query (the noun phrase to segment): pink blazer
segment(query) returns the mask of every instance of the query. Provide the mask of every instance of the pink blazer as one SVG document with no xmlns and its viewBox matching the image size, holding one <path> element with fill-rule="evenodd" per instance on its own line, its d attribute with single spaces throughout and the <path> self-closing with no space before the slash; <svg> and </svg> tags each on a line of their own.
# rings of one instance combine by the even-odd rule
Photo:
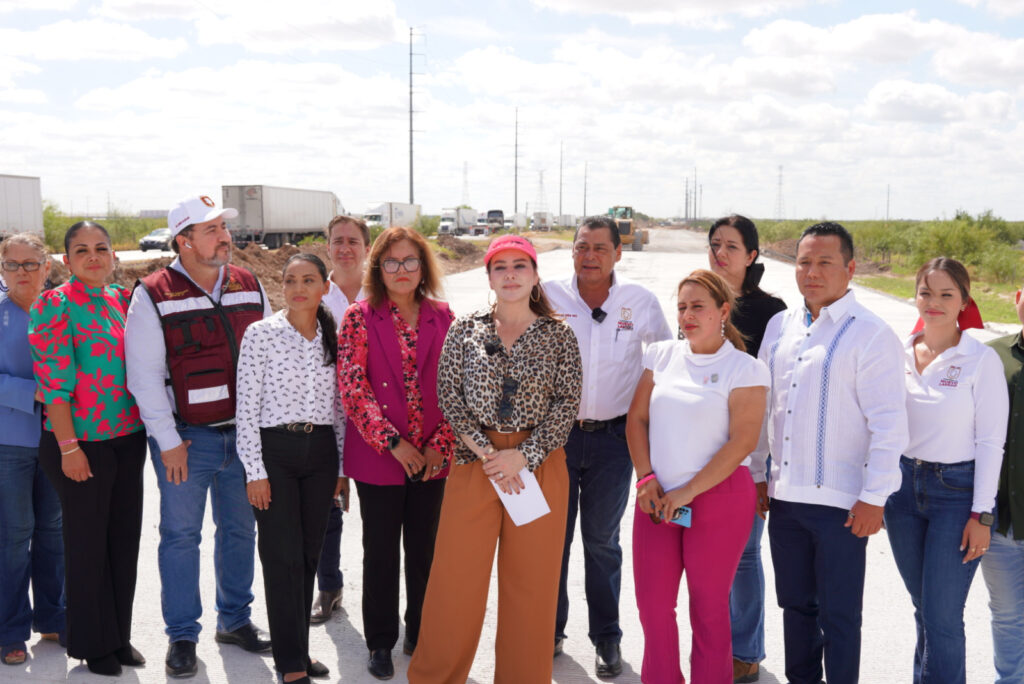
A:
<svg viewBox="0 0 1024 684">
<path fill-rule="evenodd" d="M 367 328 L 368 355 L 366 372 L 371 388 L 384 416 L 404 437 L 408 439 L 408 420 L 400 346 L 386 303 L 376 308 L 371 308 L 367 300 L 359 302 Z M 420 308 L 416 351 L 418 378 L 423 401 L 423 434 L 428 437 L 434 433 L 443 419 L 437 400 L 437 378 L 439 357 L 450 323 L 447 304 L 425 299 Z M 399 485 L 406 481 L 404 469 L 388 451 L 381 453 L 366 443 L 352 421 L 347 422 L 344 449 L 344 475 L 361 482 L 377 485 Z M 430 478 L 446 477 L 449 471 L 447 467 L 438 475 Z"/>
</svg>

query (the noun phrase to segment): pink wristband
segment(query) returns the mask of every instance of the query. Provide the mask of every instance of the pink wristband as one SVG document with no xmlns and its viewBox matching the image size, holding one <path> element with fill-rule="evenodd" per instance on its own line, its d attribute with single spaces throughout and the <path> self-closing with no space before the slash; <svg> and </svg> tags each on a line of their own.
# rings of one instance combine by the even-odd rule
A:
<svg viewBox="0 0 1024 684">
<path fill-rule="evenodd" d="M 58 442 L 58 446 L 65 446 L 69 444 L 77 443 L 79 439 L 75 438 L 70 439 L 61 441 Z"/>
<path fill-rule="evenodd" d="M 635 485 L 638 490 L 648 482 L 652 480 L 656 479 L 656 474 L 652 473 L 644 477 Z"/>
</svg>

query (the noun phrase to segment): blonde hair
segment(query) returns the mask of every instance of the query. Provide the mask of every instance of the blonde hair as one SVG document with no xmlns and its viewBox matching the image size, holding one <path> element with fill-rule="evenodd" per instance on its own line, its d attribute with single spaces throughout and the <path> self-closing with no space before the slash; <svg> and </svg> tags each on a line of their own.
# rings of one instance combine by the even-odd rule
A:
<svg viewBox="0 0 1024 684">
<path fill-rule="evenodd" d="M 711 271 L 703 269 L 698 269 L 682 279 L 677 287 L 677 296 L 682 287 L 688 283 L 697 285 L 708 291 L 716 305 L 720 310 L 724 304 L 729 303 L 730 315 L 725 319 L 723 333 L 725 338 L 731 342 L 735 348 L 741 351 L 746 351 L 746 345 L 743 336 L 733 323 L 731 314 L 735 307 L 735 300 L 731 288 L 723 278 Z"/>
<path fill-rule="evenodd" d="M 18 233 L 7 237 L 0 241 L 0 258 L 6 257 L 8 247 L 15 245 L 21 245 L 26 246 L 36 251 L 39 256 L 44 259 L 49 255 L 49 251 L 42 239 L 38 235 L 31 233 Z"/>
</svg>

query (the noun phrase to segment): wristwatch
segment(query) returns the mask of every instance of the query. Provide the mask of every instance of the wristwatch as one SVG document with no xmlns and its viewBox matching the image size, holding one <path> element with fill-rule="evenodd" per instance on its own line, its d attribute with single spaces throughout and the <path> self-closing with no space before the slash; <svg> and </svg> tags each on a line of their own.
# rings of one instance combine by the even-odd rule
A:
<svg viewBox="0 0 1024 684">
<path fill-rule="evenodd" d="M 990 512 L 981 512 L 983 513 L 972 512 L 970 517 L 979 522 L 982 526 L 991 527 L 994 522 L 994 515 Z"/>
<path fill-rule="evenodd" d="M 387 440 L 387 447 L 389 451 L 395 449 L 400 444 L 401 440 L 401 436 L 396 434 L 388 437 Z"/>
</svg>

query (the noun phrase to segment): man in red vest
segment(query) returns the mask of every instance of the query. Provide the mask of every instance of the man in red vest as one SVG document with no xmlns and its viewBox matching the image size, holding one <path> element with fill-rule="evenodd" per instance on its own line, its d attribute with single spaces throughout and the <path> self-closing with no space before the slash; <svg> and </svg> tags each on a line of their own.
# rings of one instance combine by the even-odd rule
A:
<svg viewBox="0 0 1024 684">
<path fill-rule="evenodd" d="M 199 546 L 207 496 L 211 498 L 216 529 L 215 555 L 217 623 L 216 642 L 236 644 L 251 652 L 270 651 L 270 639 L 250 622 L 255 549 L 255 521 L 246 493 L 244 470 L 235 450 L 235 370 L 240 343 L 247 325 L 273 313 L 261 284 L 249 271 L 230 264 L 232 242 L 224 220 L 238 216 L 235 209 L 219 209 L 207 195 L 183 200 L 167 215 L 174 251 L 179 255 L 171 264 L 142 279 L 134 291 L 127 318 L 125 339 L 128 387 L 136 399 L 149 436 L 149 445 L 161 495 L 160 541 L 158 555 L 162 587 L 162 610 L 170 643 L 166 659 L 166 672 L 173 677 L 192 677 L 197 671 L 196 645 L 200 631 Z"/>
</svg>

